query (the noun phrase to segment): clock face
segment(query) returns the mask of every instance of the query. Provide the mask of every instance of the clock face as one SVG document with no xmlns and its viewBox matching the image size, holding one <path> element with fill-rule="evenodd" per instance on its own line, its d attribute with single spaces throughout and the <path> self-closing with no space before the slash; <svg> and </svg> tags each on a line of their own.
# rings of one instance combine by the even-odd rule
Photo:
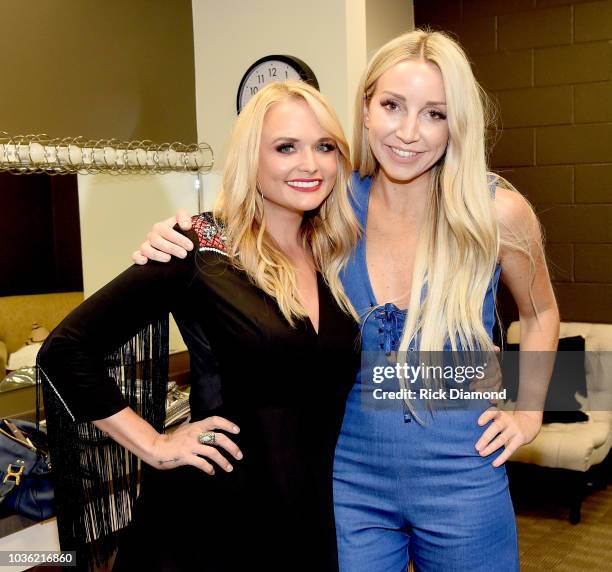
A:
<svg viewBox="0 0 612 572">
<path fill-rule="evenodd" d="M 288 56 L 267 56 L 254 63 L 247 71 L 243 77 L 238 90 L 237 99 L 237 109 L 239 113 L 252 97 L 267 84 L 275 81 L 296 80 L 302 80 L 307 81 L 318 88 L 318 84 L 315 76 L 308 66 L 296 58 Z"/>
</svg>

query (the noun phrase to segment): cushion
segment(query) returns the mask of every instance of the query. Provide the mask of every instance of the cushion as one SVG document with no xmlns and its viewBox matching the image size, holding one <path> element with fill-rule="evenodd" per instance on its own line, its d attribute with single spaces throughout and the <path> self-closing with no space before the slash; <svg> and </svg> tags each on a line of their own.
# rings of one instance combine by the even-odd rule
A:
<svg viewBox="0 0 612 572">
<path fill-rule="evenodd" d="M 581 336 L 573 336 L 559 339 L 557 352 L 573 352 L 563 355 L 558 355 L 554 367 L 544 408 L 543 423 L 571 423 L 588 421 L 588 416 L 581 410 L 581 404 L 576 398 L 577 394 L 587 397 L 587 387 L 584 355 L 585 347 L 585 339 Z M 516 401 L 518 389 L 518 358 L 504 361 L 503 367 L 504 384 L 507 389 L 507 393 L 509 400 Z M 515 352 L 518 357 L 519 344 L 507 344 L 505 351 Z"/>
<path fill-rule="evenodd" d="M 42 345 L 42 343 L 35 343 L 31 344 L 27 344 L 16 351 L 10 354 L 7 366 L 7 370 L 16 370 L 27 367 L 34 367 L 36 364 L 36 357 L 38 352 Z"/>
<path fill-rule="evenodd" d="M 568 424 L 553 423 L 544 425 L 535 440 L 519 448 L 511 457 L 512 461 L 535 464 L 546 467 L 566 469 L 584 472 L 592 466 L 602 462 L 608 454 L 612 445 L 612 433 L 608 423 L 594 421 L 590 418 L 586 423 Z"/>
</svg>

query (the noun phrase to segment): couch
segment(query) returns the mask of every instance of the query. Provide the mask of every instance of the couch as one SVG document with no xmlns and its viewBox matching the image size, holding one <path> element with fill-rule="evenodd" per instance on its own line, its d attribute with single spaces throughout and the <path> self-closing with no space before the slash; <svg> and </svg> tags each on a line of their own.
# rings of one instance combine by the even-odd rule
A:
<svg viewBox="0 0 612 572">
<path fill-rule="evenodd" d="M 27 295 L 0 297 L 0 381 L 6 376 L 6 365 L 10 354 L 22 347 L 30 335 L 34 321 L 51 331 L 74 308 L 83 301 L 83 292 L 78 292 Z M 33 386 L 22 389 L 0 393 L 0 416 L 7 417 L 20 415 L 34 409 L 34 402 L 35 396 Z"/>
<path fill-rule="evenodd" d="M 536 465 L 566 475 L 570 481 L 569 499 L 569 519 L 572 524 L 577 524 L 581 517 L 581 505 L 586 489 L 587 483 L 596 481 L 600 486 L 605 487 L 608 475 L 600 472 L 605 469 L 604 460 L 608 463 L 612 444 L 612 324 L 602 324 L 571 322 L 561 322 L 560 337 L 582 336 L 585 340 L 585 367 L 587 391 L 586 399 L 577 396 L 581 409 L 588 417 L 588 421 L 573 423 L 555 423 L 543 424 L 542 429 L 534 441 L 522 447 L 513 454 L 509 461 L 518 463 Z M 519 322 L 512 322 L 507 337 L 509 343 L 518 343 L 520 332 Z"/>
</svg>

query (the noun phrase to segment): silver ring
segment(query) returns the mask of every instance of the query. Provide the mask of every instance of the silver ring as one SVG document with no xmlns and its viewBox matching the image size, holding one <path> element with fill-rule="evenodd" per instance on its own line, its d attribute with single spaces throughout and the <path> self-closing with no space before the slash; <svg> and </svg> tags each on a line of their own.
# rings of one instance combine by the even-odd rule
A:
<svg viewBox="0 0 612 572">
<path fill-rule="evenodd" d="M 216 436 L 214 432 L 203 432 L 198 435 L 198 440 L 201 444 L 213 446 L 214 445 L 216 440 Z"/>
</svg>

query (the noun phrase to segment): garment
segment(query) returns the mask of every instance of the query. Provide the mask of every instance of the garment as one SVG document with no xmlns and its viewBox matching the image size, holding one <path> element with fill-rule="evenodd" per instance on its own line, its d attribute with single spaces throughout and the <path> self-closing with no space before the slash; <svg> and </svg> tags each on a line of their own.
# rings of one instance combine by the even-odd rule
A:
<svg viewBox="0 0 612 572">
<path fill-rule="evenodd" d="M 372 383 L 363 381 L 360 374 L 349 396 L 341 433 L 336 450 L 334 469 L 334 496 L 340 568 L 341 572 L 405 572 L 409 556 L 419 572 L 452 571 L 518 570 L 518 554 L 515 521 L 504 466 L 495 468 L 490 464 L 500 451 L 483 458 L 475 449 L 475 444 L 486 428 L 477 425 L 477 418 L 491 404 L 486 400 L 470 402 L 469 407 L 434 411 L 432 415 L 421 415 L 423 423 L 419 423 L 404 407 L 402 401 L 389 401 L 383 410 L 374 410 L 364 405 L 373 388 Z M 355 308 L 364 319 L 361 328 L 363 354 L 385 354 L 397 350 L 407 313 L 389 302 L 378 308 L 367 272 L 364 234 L 342 276 L 345 290 Z M 362 227 L 366 228 L 371 179 L 354 177 L 353 184 L 355 210 Z M 499 265 L 494 273 L 484 302 L 483 320 L 490 335 L 495 321 L 494 298 L 500 273 Z"/>
<path fill-rule="evenodd" d="M 231 460 L 234 470 L 230 474 L 217 467 L 214 477 L 190 466 L 164 471 L 144 466 L 141 491 L 130 527 L 125 531 L 117 562 L 119 569 L 233 571 L 253 566 L 268 570 L 337 570 L 337 562 L 332 500 L 332 470 L 333 454 L 344 411 L 344 405 L 358 365 L 358 327 L 352 318 L 340 310 L 322 276 L 317 274 L 319 301 L 319 335 L 308 319 L 300 320 L 293 329 L 282 316 L 274 299 L 256 287 L 243 272 L 233 267 L 225 251 L 223 231 L 207 213 L 193 218 L 193 229 L 188 235 L 196 246 L 186 259 L 131 267 L 81 305 L 50 335 L 39 357 L 40 366 L 77 421 L 105 418 L 125 408 L 125 400 L 114 381 L 105 374 L 101 357 L 126 341 L 148 323 L 171 310 L 192 356 L 191 421 L 218 414 L 239 425 L 241 432 L 230 436 L 244 452 L 243 461 Z M 206 375 L 203 356 L 215 360 L 216 376 Z"/>
</svg>

